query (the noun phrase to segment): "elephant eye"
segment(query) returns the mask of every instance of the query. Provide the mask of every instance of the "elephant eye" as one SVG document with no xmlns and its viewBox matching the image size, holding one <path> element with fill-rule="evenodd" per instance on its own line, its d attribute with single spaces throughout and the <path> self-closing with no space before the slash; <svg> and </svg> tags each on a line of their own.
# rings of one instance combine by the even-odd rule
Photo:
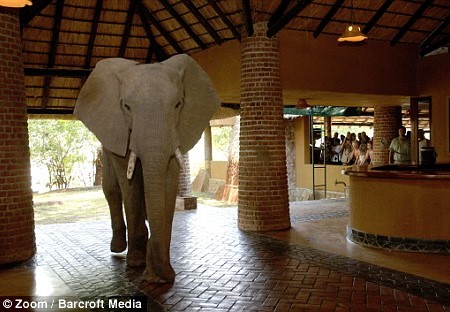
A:
<svg viewBox="0 0 450 312">
<path fill-rule="evenodd" d="M 131 110 L 131 108 L 128 104 L 124 104 L 125 109 L 129 111 Z"/>
<path fill-rule="evenodd" d="M 179 102 L 178 102 L 175 107 L 177 110 L 181 105 L 183 103 Z"/>
</svg>

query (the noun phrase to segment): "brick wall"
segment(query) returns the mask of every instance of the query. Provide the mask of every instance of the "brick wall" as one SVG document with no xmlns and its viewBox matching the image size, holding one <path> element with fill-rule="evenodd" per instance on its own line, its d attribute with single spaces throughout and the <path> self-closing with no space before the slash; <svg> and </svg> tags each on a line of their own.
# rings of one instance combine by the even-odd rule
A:
<svg viewBox="0 0 450 312">
<path fill-rule="evenodd" d="M 243 39 L 241 45 L 241 111 L 239 169 L 238 220 L 239 229 L 251 231 L 259 231 L 285 229 L 290 227 L 286 162 L 285 127 L 283 116 L 282 90 L 280 78 L 278 41 L 276 37 L 270 38 L 265 37 L 267 25 L 264 21 L 254 25 L 254 36 Z"/>
<path fill-rule="evenodd" d="M 0 264 L 22 261 L 34 256 L 35 250 L 34 221 L 32 199 L 30 165 L 28 138 L 26 104 L 23 67 L 21 51 L 22 51 L 18 14 L 18 10 L 12 10 L 0 7 Z"/>
<path fill-rule="evenodd" d="M 374 158 L 373 163 L 377 165 L 384 164 L 388 164 L 389 160 L 389 152 L 388 148 L 381 143 L 382 139 L 386 139 L 388 146 L 394 137 L 398 137 L 398 128 L 402 125 L 401 106 L 390 106 L 388 107 L 381 107 L 375 108 L 374 113 Z"/>
</svg>

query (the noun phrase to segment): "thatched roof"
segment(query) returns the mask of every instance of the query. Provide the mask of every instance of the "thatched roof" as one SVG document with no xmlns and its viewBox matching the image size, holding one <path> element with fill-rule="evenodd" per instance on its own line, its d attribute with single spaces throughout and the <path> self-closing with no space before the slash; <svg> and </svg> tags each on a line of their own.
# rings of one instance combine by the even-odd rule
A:
<svg viewBox="0 0 450 312">
<path fill-rule="evenodd" d="M 34 0 L 32 6 L 21 9 L 20 16 L 22 32 L 28 106 L 30 113 L 60 112 L 69 114 L 73 108 L 78 92 L 85 78 L 98 60 L 109 57 L 124 57 L 143 62 L 155 62 L 181 52 L 191 54 L 231 40 L 241 40 L 241 34 L 251 34 L 253 22 L 270 20 L 269 36 L 273 36 L 283 28 L 310 33 L 313 38 L 326 34 L 339 36 L 351 19 L 351 0 L 192 0 Z M 373 40 L 389 41 L 392 46 L 402 43 L 420 46 L 421 53 L 425 54 L 450 44 L 450 1 L 443 0 L 353 0 L 353 12 L 354 22 L 362 26 L 362 30 Z"/>
</svg>

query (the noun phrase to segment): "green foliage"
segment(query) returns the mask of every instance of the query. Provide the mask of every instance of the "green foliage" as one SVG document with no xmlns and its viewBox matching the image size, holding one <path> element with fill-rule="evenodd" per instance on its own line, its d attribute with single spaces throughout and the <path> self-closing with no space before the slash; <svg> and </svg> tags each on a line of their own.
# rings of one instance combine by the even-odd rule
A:
<svg viewBox="0 0 450 312">
<path fill-rule="evenodd" d="M 97 150 L 100 145 L 98 141 L 92 133 L 79 121 L 61 120 L 29 120 L 30 153 L 32 162 L 45 167 L 48 170 L 49 180 L 48 186 L 50 190 L 54 188 L 60 189 L 69 187 L 73 179 L 75 166 L 80 163 L 87 161 L 88 156 L 96 155 Z"/>
<path fill-rule="evenodd" d="M 221 152 L 228 152 L 229 144 L 230 137 L 231 127 L 212 127 L 211 131 L 213 148 L 216 149 Z"/>
</svg>

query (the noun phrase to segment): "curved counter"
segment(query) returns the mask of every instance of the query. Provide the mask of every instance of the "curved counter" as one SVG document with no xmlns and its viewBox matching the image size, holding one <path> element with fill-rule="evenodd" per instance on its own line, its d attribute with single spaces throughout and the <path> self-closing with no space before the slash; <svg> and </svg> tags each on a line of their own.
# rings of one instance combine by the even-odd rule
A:
<svg viewBox="0 0 450 312">
<path fill-rule="evenodd" d="M 366 166 L 355 166 L 347 168 L 344 172 L 350 179 L 349 205 L 350 211 L 350 221 L 347 231 L 348 240 L 368 246 L 394 250 L 450 253 L 450 163 L 424 166 L 411 166 L 391 165 L 374 167 Z"/>
</svg>

